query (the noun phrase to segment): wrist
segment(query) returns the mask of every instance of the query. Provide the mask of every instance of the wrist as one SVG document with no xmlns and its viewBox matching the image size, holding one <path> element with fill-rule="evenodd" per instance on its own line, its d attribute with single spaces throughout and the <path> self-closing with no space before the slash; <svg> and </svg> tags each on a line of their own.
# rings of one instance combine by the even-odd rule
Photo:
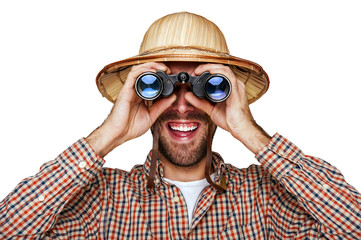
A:
<svg viewBox="0 0 361 240">
<path fill-rule="evenodd" d="M 102 157 L 104 157 L 111 151 L 116 147 L 122 143 L 121 140 L 119 144 L 116 144 L 116 138 L 111 137 L 111 134 L 107 133 L 107 130 L 102 126 L 93 131 L 87 138 L 86 136 L 86 140 L 95 152 L 97 154 Z"/>
<path fill-rule="evenodd" d="M 270 142 L 271 138 L 255 121 L 254 123 L 249 126 L 246 130 L 239 134 L 238 134 L 236 138 L 240 141 L 252 152 L 256 155 L 258 152 Z"/>
</svg>

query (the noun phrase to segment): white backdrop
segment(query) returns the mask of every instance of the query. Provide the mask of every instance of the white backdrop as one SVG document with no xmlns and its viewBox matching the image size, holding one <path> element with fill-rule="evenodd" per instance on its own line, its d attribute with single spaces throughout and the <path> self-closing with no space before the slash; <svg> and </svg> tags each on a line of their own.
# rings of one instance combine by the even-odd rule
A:
<svg viewBox="0 0 361 240">
<path fill-rule="evenodd" d="M 350 184 L 361 190 L 361 157 L 357 154 L 360 149 L 361 123 L 360 98 L 361 41 L 360 28 L 361 18 L 359 1 L 267 1 L 193 1 L 95 1 L 1 1 L 0 6 L 0 111 L 0 199 L 4 198 L 22 179 L 35 174 L 43 163 L 54 158 L 68 146 L 81 137 L 86 136 L 104 120 L 113 105 L 98 93 L 95 83 L 95 75 L 107 64 L 137 54 L 143 35 L 151 23 L 166 14 L 181 11 L 188 11 L 202 15 L 216 23 L 226 36 L 231 54 L 260 63 L 269 75 L 271 83 L 268 93 L 250 107 L 256 120 L 270 134 L 278 132 L 290 139 L 307 154 L 321 157 L 340 169 Z M 150 132 L 121 146 L 106 157 L 106 166 L 130 170 L 133 165 L 142 163 L 152 144 Z M 250 164 L 257 163 L 252 154 L 228 134 L 219 130 L 215 137 L 214 150 L 220 152 L 226 161 L 240 167 L 246 167 Z"/>
</svg>

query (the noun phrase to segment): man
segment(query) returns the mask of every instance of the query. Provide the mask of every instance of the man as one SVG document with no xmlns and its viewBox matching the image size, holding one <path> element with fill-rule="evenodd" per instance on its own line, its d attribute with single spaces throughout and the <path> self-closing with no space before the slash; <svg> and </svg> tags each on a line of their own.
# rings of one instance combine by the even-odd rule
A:
<svg viewBox="0 0 361 240">
<path fill-rule="evenodd" d="M 98 88 L 104 96 L 115 103 L 110 114 L 103 124 L 87 137 L 76 142 L 54 160 L 45 164 L 37 175 L 22 181 L 19 185 L 1 204 L 0 236 L 4 238 L 73 239 L 252 239 L 359 239 L 361 235 L 361 196 L 356 190 L 346 183 L 338 170 L 323 160 L 305 155 L 292 143 L 277 133 L 271 138 L 253 119 L 248 104 L 255 101 L 268 90 L 268 76 L 258 64 L 229 55 L 223 35 L 213 23 L 199 16 L 188 13 L 178 13 L 163 17 L 152 25 L 145 35 L 139 55 L 106 66 L 97 77 Z M 146 72 L 155 73 L 160 70 L 169 75 L 178 75 L 184 71 L 195 78 L 206 72 L 223 75 L 230 81 L 232 88 L 230 96 L 223 102 L 215 103 L 196 97 L 188 83 L 176 84 L 172 95 L 145 102 L 137 94 L 134 87 L 137 77 Z M 151 127 L 154 138 L 154 146 L 144 165 L 135 167 L 129 172 L 102 168 L 105 156 L 116 147 L 145 133 Z M 217 126 L 229 132 L 255 154 L 261 165 L 253 165 L 246 169 L 239 169 L 224 163 L 219 154 L 210 152 L 210 144 Z"/>
</svg>

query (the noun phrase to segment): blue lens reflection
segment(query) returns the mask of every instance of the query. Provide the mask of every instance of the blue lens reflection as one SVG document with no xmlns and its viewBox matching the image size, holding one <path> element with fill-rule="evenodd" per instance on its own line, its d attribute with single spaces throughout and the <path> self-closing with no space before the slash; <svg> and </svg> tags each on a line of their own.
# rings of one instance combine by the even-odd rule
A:
<svg viewBox="0 0 361 240">
<path fill-rule="evenodd" d="M 155 97 L 159 94 L 161 87 L 161 83 L 159 79 L 156 76 L 148 74 L 141 77 L 140 81 L 138 83 L 138 90 L 141 95 L 145 98 L 149 98 L 150 99 Z"/>
<path fill-rule="evenodd" d="M 228 94 L 230 89 L 228 81 L 226 81 L 223 77 L 217 76 L 215 76 L 208 80 L 207 84 L 206 82 L 205 90 L 207 95 L 214 100 L 221 100 L 225 98 Z"/>
</svg>

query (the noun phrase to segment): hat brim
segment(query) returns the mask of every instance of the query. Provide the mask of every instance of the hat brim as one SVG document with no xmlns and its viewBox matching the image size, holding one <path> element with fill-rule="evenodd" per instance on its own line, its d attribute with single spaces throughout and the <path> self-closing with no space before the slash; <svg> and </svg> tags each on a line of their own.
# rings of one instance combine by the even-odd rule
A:
<svg viewBox="0 0 361 240">
<path fill-rule="evenodd" d="M 103 97 L 114 103 L 118 96 L 120 90 L 121 90 L 129 72 L 131 70 L 131 66 L 143 63 L 150 62 L 197 62 L 218 63 L 228 65 L 236 75 L 237 79 L 243 82 L 246 87 L 248 102 L 253 103 L 263 95 L 268 90 L 269 84 L 269 79 L 267 74 L 260 65 L 248 60 L 242 59 L 228 54 L 184 47 L 186 48 L 172 48 L 149 52 L 106 65 L 98 74 L 96 78 L 96 84 Z"/>
</svg>

